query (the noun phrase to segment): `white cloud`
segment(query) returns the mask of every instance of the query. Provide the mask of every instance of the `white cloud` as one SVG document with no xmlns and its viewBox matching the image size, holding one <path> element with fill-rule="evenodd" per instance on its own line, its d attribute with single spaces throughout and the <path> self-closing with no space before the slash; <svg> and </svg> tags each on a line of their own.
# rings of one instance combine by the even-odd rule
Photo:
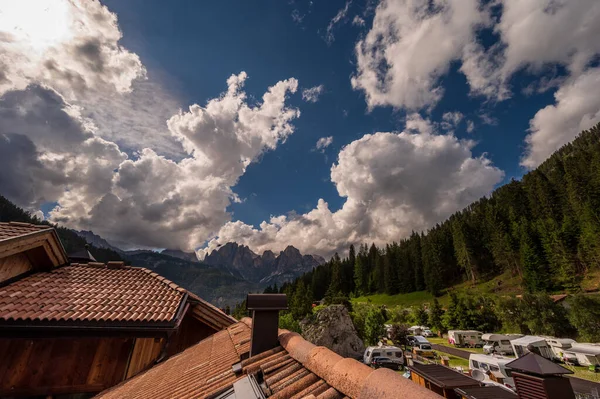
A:
<svg viewBox="0 0 600 399">
<path fill-rule="evenodd" d="M 14 2 L 0 0 L 0 62 L 3 66 L 0 78 L 0 170 L 11 170 L 11 174 L 0 174 L 0 188 L 9 198 L 34 212 L 42 203 L 55 202 L 59 205 L 49 213 L 49 219 L 72 228 L 91 229 L 117 243 L 143 247 L 171 247 L 189 250 L 205 241 L 231 218 L 226 207 L 238 199 L 232 188 L 249 165 L 265 151 L 273 149 L 295 131 L 290 122 L 299 116 L 299 110 L 286 106 L 286 95 L 296 91 L 298 83 L 294 78 L 278 82 L 265 93 L 261 101 L 250 104 L 242 88 L 247 77 L 245 72 L 229 77 L 227 92 L 201 106 L 195 104 L 173 116 L 179 107 L 177 100 L 156 81 L 143 81 L 146 72 L 138 56 L 118 44 L 121 36 L 115 15 L 97 1 L 26 1 Z M 120 147 L 130 150 L 132 160 Z"/>
<path fill-rule="evenodd" d="M 494 126 L 498 125 L 498 119 L 492 116 L 489 113 L 483 112 L 479 114 L 479 118 L 481 119 L 482 123 L 487 125 Z"/>
<path fill-rule="evenodd" d="M 228 90 L 220 97 L 210 100 L 205 107 L 195 104 L 169 119 L 167 123 L 170 131 L 183 145 L 189 156 L 178 162 L 166 158 L 147 148 L 140 151 L 138 160 L 123 160 L 118 164 L 116 172 L 110 171 L 111 185 L 93 199 L 86 195 L 90 188 L 68 191 L 58 199 L 59 206 L 50 213 L 50 219 L 80 229 L 90 229 L 114 241 L 152 247 L 173 247 L 189 250 L 202 243 L 231 218 L 226 209 L 237 197 L 232 189 L 246 169 L 262 152 L 273 149 L 295 130 L 290 122 L 299 116 L 299 111 L 285 106 L 286 94 L 297 90 L 297 82 L 294 78 L 278 82 L 265 93 L 260 104 L 249 106 L 242 88 L 247 77 L 245 71 L 228 79 Z"/>
<path fill-rule="evenodd" d="M 324 152 L 325 149 L 333 143 L 333 136 L 329 136 L 327 137 L 323 137 L 319 138 L 316 144 L 315 149 L 318 151 Z"/>
<path fill-rule="evenodd" d="M 240 221 L 226 223 L 205 250 L 200 251 L 201 256 L 229 240 L 248 245 L 254 250 L 260 252 L 266 249 L 280 250 L 290 243 L 306 253 L 316 253 L 326 256 L 345 249 L 350 243 L 371 242 L 382 244 L 400 239 L 414 230 L 425 229 L 482 196 L 490 192 L 503 177 L 503 172 L 494 166 L 485 156 L 473 157 L 471 150 L 475 142 L 460 140 L 452 135 L 440 135 L 435 133 L 433 124 L 417 115 L 411 115 L 407 121 L 406 131 L 400 133 L 386 132 L 365 135 L 342 149 L 336 162 L 331 169 L 331 178 L 339 194 L 347 200 L 339 211 L 332 212 L 324 200 L 320 198 L 316 208 L 302 215 L 275 216 L 255 228 Z"/>
<path fill-rule="evenodd" d="M 333 33 L 333 31 L 336 25 L 345 18 L 347 14 L 352 1 L 348 0 L 345 4 L 345 6 L 339 10 L 329 23 L 327 27 L 325 39 L 328 44 L 332 44 L 335 40 Z"/>
<path fill-rule="evenodd" d="M 441 126 L 443 130 L 449 131 L 455 129 L 462 120 L 464 116 L 461 112 L 455 111 L 453 112 L 447 112 L 442 115 L 442 119 Z"/>
<path fill-rule="evenodd" d="M 307 102 L 309 102 L 316 103 L 319 99 L 324 90 L 324 85 L 320 85 L 305 89 L 302 92 L 302 99 Z"/>
<path fill-rule="evenodd" d="M 447 72 L 452 61 L 461 59 L 465 47 L 474 43 L 476 30 L 489 24 L 489 18 L 487 10 L 481 8 L 478 0 L 455 0 L 439 1 L 432 4 L 427 0 L 382 0 L 376 10 L 372 28 L 364 39 L 359 40 L 356 46 L 357 72 L 351 81 L 355 89 L 364 91 L 369 108 L 388 105 L 397 108 L 418 109 L 430 106 L 438 102 L 443 93 L 443 89 L 439 84 L 439 79 Z"/>
<path fill-rule="evenodd" d="M 0 0 L 0 72 L 0 94 L 13 89 L 23 89 L 31 82 L 48 84 L 70 99 L 77 98 L 85 94 L 89 90 L 107 90 L 121 92 L 130 91 L 133 79 L 145 77 L 145 70 L 138 56 L 121 47 L 118 43 L 122 35 L 118 27 L 116 15 L 96 1 L 73 2 L 65 0 Z"/>
<path fill-rule="evenodd" d="M 352 22 L 352 25 L 362 27 L 363 25 L 364 27 L 366 23 L 365 21 L 361 16 L 357 15 L 355 15 Z"/>
<path fill-rule="evenodd" d="M 600 121 L 600 78 L 600 68 L 593 68 L 579 76 L 564 83 L 555 94 L 555 104 L 549 105 L 537 112 L 530 122 L 530 133 L 526 138 L 527 150 L 520 164 L 528 168 L 535 168 L 556 150 L 576 137 L 581 131 L 589 128 Z"/>
<path fill-rule="evenodd" d="M 472 133 L 474 131 L 475 127 L 475 123 L 471 120 L 467 120 L 467 125 L 466 129 L 467 133 Z"/>
</svg>

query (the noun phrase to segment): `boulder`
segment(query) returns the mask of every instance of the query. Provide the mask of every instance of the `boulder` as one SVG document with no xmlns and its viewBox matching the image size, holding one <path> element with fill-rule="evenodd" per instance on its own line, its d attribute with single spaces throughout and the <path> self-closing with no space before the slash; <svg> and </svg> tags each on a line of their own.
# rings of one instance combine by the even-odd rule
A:
<svg viewBox="0 0 600 399">
<path fill-rule="evenodd" d="M 300 324 L 303 338 L 318 346 L 324 346 L 344 357 L 357 358 L 362 358 L 365 348 L 363 341 L 359 338 L 348 311 L 343 305 L 331 305 L 319 311 L 314 315 L 303 320 Z"/>
</svg>

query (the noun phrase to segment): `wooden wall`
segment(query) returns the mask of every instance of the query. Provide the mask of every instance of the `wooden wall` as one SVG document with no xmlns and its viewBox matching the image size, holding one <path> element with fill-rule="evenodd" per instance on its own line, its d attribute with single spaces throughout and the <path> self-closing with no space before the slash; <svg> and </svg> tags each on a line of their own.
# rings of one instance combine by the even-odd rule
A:
<svg viewBox="0 0 600 399">
<path fill-rule="evenodd" d="M 0 397 L 13 396 L 48 395 L 52 394 L 86 392 L 97 392 L 113 386 L 123 380 L 126 374 L 126 369 L 134 343 L 134 338 L 45 338 L 43 339 L 0 339 Z"/>
<path fill-rule="evenodd" d="M 168 352 L 168 356 L 174 355 L 197 343 L 211 335 L 215 334 L 218 331 L 210 327 L 201 321 L 195 318 L 192 312 L 188 311 L 181 323 L 177 332 L 171 339 L 173 340 L 169 345 Z"/>
<path fill-rule="evenodd" d="M 0 259 L 0 282 L 7 280 L 11 278 L 19 275 L 28 271 L 33 267 L 29 259 L 25 253 L 18 253 L 7 257 Z"/>
<path fill-rule="evenodd" d="M 132 377 L 154 365 L 156 360 L 158 359 L 161 353 L 165 340 L 161 338 L 137 338 L 135 341 L 134 348 L 129 362 L 129 366 L 127 370 L 126 378 Z"/>
</svg>

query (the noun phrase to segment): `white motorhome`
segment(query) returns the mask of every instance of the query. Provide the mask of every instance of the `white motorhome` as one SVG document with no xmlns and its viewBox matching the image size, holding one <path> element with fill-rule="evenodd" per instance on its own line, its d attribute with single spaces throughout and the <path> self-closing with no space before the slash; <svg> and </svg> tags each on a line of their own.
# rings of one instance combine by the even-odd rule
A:
<svg viewBox="0 0 600 399">
<path fill-rule="evenodd" d="M 495 355 L 474 354 L 469 355 L 469 369 L 471 370 L 471 374 L 474 378 L 487 384 L 495 381 L 491 378 L 494 374 L 494 380 L 498 381 L 501 380 L 503 385 L 515 391 L 516 387 L 511 372 L 505 367 L 505 365 L 516 359 Z"/>
<path fill-rule="evenodd" d="M 482 333 L 478 331 L 472 330 L 448 330 L 448 341 L 449 343 L 458 347 L 482 347 L 484 343 L 482 339 Z"/>
<path fill-rule="evenodd" d="M 551 348 L 554 354 L 554 359 L 561 361 L 574 362 L 576 356 L 572 355 L 566 355 L 565 351 L 569 349 L 575 341 L 571 339 L 561 338 L 548 337 L 546 340 L 548 344 Z"/>
<path fill-rule="evenodd" d="M 408 333 L 411 335 L 417 336 L 421 336 L 424 330 L 429 330 L 429 327 L 425 326 L 413 326 L 409 328 L 408 329 Z"/>
<path fill-rule="evenodd" d="M 551 361 L 554 357 L 554 353 L 547 342 L 545 337 L 527 335 L 513 340 L 512 339 L 511 343 L 514 353 L 517 358 L 521 357 L 532 351 Z"/>
<path fill-rule="evenodd" d="M 578 343 L 574 342 L 571 346 L 572 347 L 563 351 L 568 355 L 572 354 L 576 357 L 577 361 L 580 365 L 586 366 L 595 365 L 600 365 L 600 344 L 595 343 Z"/>
<path fill-rule="evenodd" d="M 371 346 L 367 347 L 364 353 L 363 358 L 363 362 L 368 365 L 370 365 L 374 357 L 387 357 L 403 365 L 404 363 L 403 349 L 393 346 L 389 346 L 383 345 L 381 346 Z"/>
<path fill-rule="evenodd" d="M 523 336 L 522 334 L 483 334 L 482 339 L 484 342 L 483 351 L 487 354 L 491 354 L 496 353 L 502 355 L 514 355 L 514 351 L 510 341 L 513 339 L 519 338 Z"/>
</svg>

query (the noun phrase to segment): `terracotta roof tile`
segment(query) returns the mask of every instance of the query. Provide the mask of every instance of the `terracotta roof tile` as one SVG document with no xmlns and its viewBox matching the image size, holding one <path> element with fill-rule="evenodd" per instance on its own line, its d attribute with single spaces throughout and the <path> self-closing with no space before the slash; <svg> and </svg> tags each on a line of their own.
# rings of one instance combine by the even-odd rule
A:
<svg viewBox="0 0 600 399">
<path fill-rule="evenodd" d="M 74 264 L 44 272 L 37 273 L 6 286 L 0 291 L 0 322 L 13 322 L 33 320 L 46 321 L 103 321 L 126 322 L 146 320 L 157 322 L 169 322 L 173 321 L 185 295 L 151 276 L 139 268 L 127 267 L 112 268 Z M 127 308 L 122 308 L 125 303 Z"/>
<path fill-rule="evenodd" d="M 43 230 L 47 230 L 52 229 L 52 226 L 46 225 L 36 225 L 27 223 L 15 222 L 0 222 L 0 240 L 2 240 L 21 236 L 37 232 Z"/>
<path fill-rule="evenodd" d="M 281 346 L 239 362 L 250 349 L 247 343 L 243 352 L 239 347 L 239 343 L 249 339 L 251 320 L 245 319 L 219 332 L 147 371 L 113 388 L 99 394 L 97 398 L 107 399 L 116 398 L 172 398 L 176 399 L 205 398 L 222 393 L 231 388 L 235 381 L 251 373 L 263 378 L 262 390 L 267 397 L 277 399 L 336 399 L 349 398 L 356 399 L 395 398 L 428 399 L 440 398 L 436 394 L 389 370 L 383 369 L 375 370 L 352 359 L 343 358 L 324 348 L 308 343 L 297 334 L 281 329 L 279 339 Z M 235 375 L 232 366 L 241 362 L 241 374 Z"/>
</svg>

